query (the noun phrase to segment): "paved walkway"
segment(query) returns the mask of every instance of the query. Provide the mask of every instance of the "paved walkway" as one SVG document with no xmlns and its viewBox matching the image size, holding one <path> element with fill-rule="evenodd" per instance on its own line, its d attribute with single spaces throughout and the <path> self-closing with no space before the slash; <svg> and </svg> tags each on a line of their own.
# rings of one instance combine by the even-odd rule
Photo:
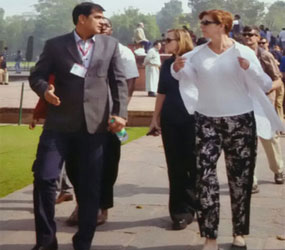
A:
<svg viewBox="0 0 285 250">
<path fill-rule="evenodd" d="M 145 136 L 122 147 L 122 155 L 119 175 L 115 189 L 115 207 L 110 210 L 109 221 L 104 225 L 98 227 L 93 243 L 92 250 L 201 250 L 203 242 L 199 234 L 196 220 L 183 231 L 172 231 L 170 219 L 168 213 L 168 184 L 166 167 L 161 138 L 147 137 Z M 256 172 L 259 179 L 260 193 L 253 195 L 251 207 L 251 234 L 247 237 L 248 249 L 253 250 L 285 250 L 285 241 L 276 240 L 277 234 L 285 234 L 285 185 L 276 185 L 273 181 L 273 175 L 269 170 L 262 146 L 259 149 Z M 32 185 L 0 199 L 0 250 L 27 250 L 31 249 L 35 241 L 32 198 Z M 218 241 L 222 250 L 229 250 L 232 237 L 230 203 L 223 159 L 221 157 L 218 168 L 221 197 L 221 215 Z M 59 250 L 72 250 L 71 238 L 77 228 L 65 226 L 65 221 L 75 206 L 74 201 L 56 205 L 56 217 L 58 229 Z M 137 92 L 129 108 L 145 107 L 145 109 L 153 107 L 155 98 L 146 97 L 145 93 Z M 15 82 L 10 85 L 0 87 L 4 88 L 19 89 Z M 8 103 L 11 99 L 6 93 L 4 98 L 1 89 L 0 93 L 2 102 L 5 97 Z M 24 93 L 32 99 L 27 98 L 32 103 L 33 93 L 28 90 Z M 283 152 L 285 152 L 285 137 L 281 138 Z M 4 105 L 0 101 L 0 108 Z"/>
<path fill-rule="evenodd" d="M 10 85 L 0 85 L 0 108 L 19 108 L 20 102 L 22 83 L 24 83 L 23 108 L 34 108 L 38 100 L 38 96 L 31 89 L 29 85 L 28 81 L 16 81 L 8 83 Z M 128 108 L 129 111 L 153 111 L 155 103 L 155 98 L 147 96 L 147 92 L 139 91 L 135 91 Z"/>
</svg>

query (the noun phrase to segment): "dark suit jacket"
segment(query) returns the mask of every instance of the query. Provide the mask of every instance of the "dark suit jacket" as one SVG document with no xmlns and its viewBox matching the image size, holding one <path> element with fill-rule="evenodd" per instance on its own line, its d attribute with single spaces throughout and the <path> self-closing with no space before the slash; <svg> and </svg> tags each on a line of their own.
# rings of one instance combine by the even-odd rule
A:
<svg viewBox="0 0 285 250">
<path fill-rule="evenodd" d="M 96 35 L 94 48 L 89 67 L 85 79 L 69 73 L 74 63 L 83 64 L 78 52 L 73 32 L 68 34 L 48 40 L 37 64 L 29 79 L 31 88 L 42 98 L 48 85 L 48 78 L 50 74 L 55 74 L 55 94 L 60 98 L 61 102 L 60 106 L 54 106 L 49 104 L 46 121 L 44 125 L 45 129 L 50 129 L 62 132 L 74 132 L 80 129 L 85 119 L 87 127 L 89 133 L 101 132 L 106 130 L 108 118 L 110 114 L 109 107 L 109 102 L 108 89 L 110 89 L 113 103 L 111 114 L 126 118 L 127 116 L 127 100 L 128 92 L 124 74 L 118 48 L 118 41 L 111 37 L 103 35 Z"/>
</svg>

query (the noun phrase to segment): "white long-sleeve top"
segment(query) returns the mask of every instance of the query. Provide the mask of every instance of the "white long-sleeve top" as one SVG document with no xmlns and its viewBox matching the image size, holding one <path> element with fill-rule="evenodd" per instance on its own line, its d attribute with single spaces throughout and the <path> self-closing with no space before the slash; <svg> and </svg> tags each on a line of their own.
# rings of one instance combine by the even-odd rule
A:
<svg viewBox="0 0 285 250">
<path fill-rule="evenodd" d="M 196 108 L 196 111 L 204 115 L 214 117 L 218 117 L 238 115 L 252 111 L 253 107 L 246 84 L 243 82 L 242 75 L 238 73 L 240 69 L 236 53 L 233 46 L 221 54 L 216 54 L 207 46 L 205 46 L 188 61 L 186 65 L 188 71 L 192 73 L 188 76 L 194 76 L 196 80 L 199 96 Z"/>
<path fill-rule="evenodd" d="M 184 68 L 177 72 L 174 71 L 172 65 L 171 70 L 173 77 L 179 81 L 180 92 L 185 105 L 190 114 L 196 111 L 209 116 L 224 116 L 242 114 L 254 109 L 257 125 L 257 131 L 260 136 L 266 139 L 270 139 L 275 131 L 284 129 L 280 120 L 271 104 L 265 94 L 272 87 L 272 82 L 269 76 L 265 74 L 253 50 L 236 42 L 233 46 L 225 52 L 219 55 L 210 50 L 207 43 L 197 47 L 192 51 L 184 55 L 186 62 Z M 238 60 L 238 56 L 245 58 L 250 62 L 250 68 L 244 71 L 239 65 Z"/>
</svg>

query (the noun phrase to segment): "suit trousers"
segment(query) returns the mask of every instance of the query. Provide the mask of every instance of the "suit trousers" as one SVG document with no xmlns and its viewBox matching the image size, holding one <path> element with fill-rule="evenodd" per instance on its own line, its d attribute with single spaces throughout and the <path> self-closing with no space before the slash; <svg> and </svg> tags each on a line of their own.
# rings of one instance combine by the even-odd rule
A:
<svg viewBox="0 0 285 250">
<path fill-rule="evenodd" d="M 195 212 L 195 190 L 196 168 L 195 143 L 195 128 L 194 115 L 190 116 L 181 123 L 170 123 L 161 118 L 162 139 L 167 163 L 169 182 L 169 210 L 172 220 L 187 218 L 193 219 Z"/>
<path fill-rule="evenodd" d="M 104 160 L 102 174 L 102 182 L 101 191 L 100 208 L 103 209 L 108 209 L 112 207 L 113 207 L 114 201 L 113 196 L 113 188 L 118 175 L 119 164 L 121 151 L 121 143 L 116 134 L 109 132 L 108 134 L 108 138 L 104 151 Z"/>
<path fill-rule="evenodd" d="M 197 215 L 201 237 L 206 237 L 212 239 L 217 239 L 218 231 L 220 207 L 219 198 L 219 185 L 217 175 L 217 163 L 223 149 L 224 150 L 226 167 L 230 193 L 231 199 L 232 219 L 233 227 L 233 235 L 245 235 L 249 234 L 249 227 L 250 205 L 253 176 L 256 158 L 257 141 L 256 128 L 253 112 L 244 114 L 224 117 L 209 117 L 196 112 L 196 139 L 197 161 L 197 194 L 198 202 Z"/>
<path fill-rule="evenodd" d="M 101 133 L 89 134 L 84 126 L 80 131 L 69 133 L 58 132 L 44 129 L 40 138 L 37 152 L 36 159 L 33 165 L 34 179 L 34 208 L 37 245 L 46 246 L 50 244 L 56 237 L 56 224 L 54 219 L 55 211 L 56 181 L 60 173 L 63 163 L 66 159 L 66 167 L 71 168 L 66 171 L 73 173 L 73 183 L 75 192 L 79 207 L 78 214 L 79 220 L 78 230 L 73 239 L 74 250 L 89 250 L 96 227 L 97 217 L 100 199 L 101 174 L 103 159 L 103 150 L 107 135 L 106 133 Z M 72 161 L 72 165 L 68 163 Z"/>
</svg>

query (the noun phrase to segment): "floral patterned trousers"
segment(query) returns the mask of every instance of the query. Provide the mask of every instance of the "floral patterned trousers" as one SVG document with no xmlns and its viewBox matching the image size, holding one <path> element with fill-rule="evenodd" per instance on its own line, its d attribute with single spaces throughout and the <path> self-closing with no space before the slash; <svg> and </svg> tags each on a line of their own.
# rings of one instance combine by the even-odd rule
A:
<svg viewBox="0 0 285 250">
<path fill-rule="evenodd" d="M 244 235 L 249 234 L 249 221 L 251 193 L 256 156 L 257 145 L 256 126 L 253 111 L 245 114 L 225 117 L 208 117 L 198 113 L 195 114 L 196 122 L 196 140 L 197 162 L 197 180 L 196 184 L 198 205 L 197 214 L 201 237 L 206 237 L 212 239 L 216 239 L 218 234 L 219 214 L 220 207 L 219 198 L 219 186 L 216 169 L 218 160 L 222 150 L 224 150 L 226 167 L 231 200 L 233 231 L 233 235 Z"/>
</svg>

